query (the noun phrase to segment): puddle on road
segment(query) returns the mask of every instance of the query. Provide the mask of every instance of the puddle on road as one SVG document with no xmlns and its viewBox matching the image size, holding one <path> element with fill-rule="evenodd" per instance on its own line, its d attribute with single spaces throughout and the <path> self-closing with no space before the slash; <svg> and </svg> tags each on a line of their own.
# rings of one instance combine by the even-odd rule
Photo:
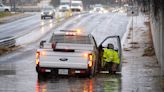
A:
<svg viewBox="0 0 164 92">
<path fill-rule="evenodd" d="M 61 92 L 121 92 L 121 76 L 117 75 L 113 75 L 101 74 L 99 75 L 98 75 L 93 78 L 87 78 L 71 77 L 51 77 L 53 78 L 48 77 L 44 80 L 38 80 L 36 83 L 36 92 L 47 92 L 51 91 L 56 92 L 54 91 Z"/>
<path fill-rule="evenodd" d="M 5 64 L 0 64 L 0 76 L 11 75 L 16 75 L 16 70 L 14 69 L 16 69 L 14 64 L 7 64 L 9 65 Z"/>
<path fill-rule="evenodd" d="M 16 71 L 14 70 L 0 70 L 0 76 L 7 75 L 16 75 Z"/>
</svg>

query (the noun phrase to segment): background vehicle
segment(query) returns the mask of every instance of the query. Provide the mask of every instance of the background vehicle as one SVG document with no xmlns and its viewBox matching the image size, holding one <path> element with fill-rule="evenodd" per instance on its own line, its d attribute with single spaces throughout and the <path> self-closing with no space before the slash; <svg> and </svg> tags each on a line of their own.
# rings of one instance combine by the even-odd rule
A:
<svg viewBox="0 0 164 92">
<path fill-rule="evenodd" d="M 83 5 L 82 0 L 60 0 L 60 5 L 68 5 L 70 8 L 72 12 L 82 12 L 83 10 Z"/>
<path fill-rule="evenodd" d="M 53 7 L 44 7 L 41 11 L 41 19 L 45 19 L 46 17 L 50 17 L 52 20 L 54 18 L 55 12 Z"/>
<path fill-rule="evenodd" d="M 39 76 L 41 76 L 46 72 L 53 72 L 56 74 L 64 74 L 69 75 L 80 74 L 89 76 L 93 76 L 95 73 L 96 67 L 98 60 L 97 53 L 97 49 L 96 44 L 93 37 L 90 35 L 86 34 L 82 34 L 78 31 L 74 31 L 64 30 L 61 32 L 54 32 L 49 42 L 43 41 L 40 44 L 41 49 L 37 49 L 36 56 L 36 69 L 38 73 Z M 63 32 L 63 31 L 67 31 L 68 32 Z"/>
<path fill-rule="evenodd" d="M 93 8 L 93 12 L 102 13 L 104 13 L 108 11 L 100 4 L 96 4 Z"/>
<path fill-rule="evenodd" d="M 64 5 L 60 5 L 59 8 L 59 12 L 65 12 L 70 10 L 70 6 L 66 4 Z"/>
<path fill-rule="evenodd" d="M 2 5 L 4 4 L 0 3 L 0 12 L 7 12 L 11 11 L 11 8 L 8 6 Z"/>
<path fill-rule="evenodd" d="M 70 0 L 60 0 L 60 5 L 66 5 L 70 6 L 71 4 L 70 5 Z"/>
<path fill-rule="evenodd" d="M 71 8 L 72 12 L 82 12 L 83 10 L 83 4 L 81 0 L 72 0 L 71 3 Z"/>
</svg>

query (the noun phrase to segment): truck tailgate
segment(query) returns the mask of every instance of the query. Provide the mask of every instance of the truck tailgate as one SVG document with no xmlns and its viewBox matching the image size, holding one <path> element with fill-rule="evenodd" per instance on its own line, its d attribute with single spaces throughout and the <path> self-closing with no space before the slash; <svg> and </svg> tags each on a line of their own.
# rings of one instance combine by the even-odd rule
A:
<svg viewBox="0 0 164 92">
<path fill-rule="evenodd" d="M 66 68 L 81 69 L 87 69 L 88 65 L 88 63 L 87 65 L 88 61 L 87 57 L 84 57 L 84 53 L 88 53 L 86 52 L 77 51 L 73 52 L 59 52 L 51 50 L 47 51 L 45 52 L 47 52 L 46 55 L 42 55 L 40 58 L 40 67 L 44 67 L 55 68 Z"/>
</svg>

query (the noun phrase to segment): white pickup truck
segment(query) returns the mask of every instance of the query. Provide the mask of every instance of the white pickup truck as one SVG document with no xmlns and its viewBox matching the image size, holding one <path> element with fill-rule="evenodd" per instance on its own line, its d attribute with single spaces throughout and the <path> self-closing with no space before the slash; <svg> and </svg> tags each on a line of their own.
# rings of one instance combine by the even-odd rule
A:
<svg viewBox="0 0 164 92">
<path fill-rule="evenodd" d="M 42 75 L 46 72 L 52 72 L 56 74 L 63 75 L 81 74 L 89 76 L 93 76 L 95 72 L 96 65 L 98 61 L 97 56 L 97 49 L 96 44 L 92 36 L 87 34 L 82 34 L 77 32 L 71 31 L 63 32 L 54 32 L 49 42 L 45 41 L 41 41 L 39 50 L 38 48 L 36 54 L 36 70 L 38 73 L 38 75 Z"/>
<path fill-rule="evenodd" d="M 102 45 L 107 42 L 106 41 L 110 39 L 110 43 L 115 40 L 112 39 L 115 38 L 118 44 L 117 48 L 118 47 L 117 51 L 119 52 L 120 62 L 122 61 L 121 58 L 121 45 L 119 36 L 110 36 L 104 39 L 100 44 L 100 46 L 97 46 L 96 42 L 93 36 L 78 31 L 66 30 L 62 30 L 59 32 L 54 32 L 49 41 L 41 41 L 40 43 L 40 47 L 36 52 L 36 70 L 38 74 L 38 77 L 43 75 L 48 72 L 50 72 L 59 75 L 75 75 L 79 74 L 89 76 L 87 77 L 91 77 L 96 73 L 101 71 L 101 54 L 103 50 Z M 121 68 L 122 64 L 120 63 L 118 70 L 118 72 L 121 72 Z"/>
<path fill-rule="evenodd" d="M 11 8 L 8 6 L 2 5 L 4 4 L 0 3 L 0 12 L 7 12 L 11 11 Z"/>
</svg>

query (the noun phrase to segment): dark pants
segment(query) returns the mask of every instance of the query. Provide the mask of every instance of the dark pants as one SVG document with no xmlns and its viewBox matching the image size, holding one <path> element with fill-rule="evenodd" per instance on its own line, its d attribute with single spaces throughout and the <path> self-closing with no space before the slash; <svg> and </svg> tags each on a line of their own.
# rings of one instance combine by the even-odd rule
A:
<svg viewBox="0 0 164 92">
<path fill-rule="evenodd" d="M 107 62 L 105 65 L 105 69 L 109 71 L 109 73 L 116 73 L 118 65 L 118 64 L 111 62 Z"/>
</svg>

